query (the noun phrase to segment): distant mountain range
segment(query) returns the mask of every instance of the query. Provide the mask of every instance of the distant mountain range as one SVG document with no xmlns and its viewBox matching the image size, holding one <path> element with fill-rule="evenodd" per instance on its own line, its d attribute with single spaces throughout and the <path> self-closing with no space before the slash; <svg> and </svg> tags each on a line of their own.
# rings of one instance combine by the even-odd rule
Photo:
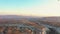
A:
<svg viewBox="0 0 60 34">
<path fill-rule="evenodd" d="M 60 26 L 60 17 L 38 17 L 28 16 L 24 16 L 12 15 L 0 15 L 0 23 L 4 23 L 5 21 L 5 24 L 8 20 L 10 24 L 11 23 L 15 22 L 16 23 L 15 21 L 23 22 L 20 20 L 26 20 L 35 22 L 39 22 L 42 21 L 42 25 L 44 23 L 45 24 L 57 26 Z"/>
<path fill-rule="evenodd" d="M 60 22 L 60 17 L 55 17 L 57 16 L 53 17 L 44 17 L 40 19 L 43 21 L 54 22 Z"/>
<path fill-rule="evenodd" d="M 52 22 L 60 22 L 60 17 L 40 17 L 28 16 L 24 16 L 12 15 L 0 15 L 0 19 L 17 19 L 15 20 L 24 19 L 22 18 L 26 19 L 24 18 L 31 20 L 29 19 L 35 20 L 33 19 L 39 20 Z"/>
<path fill-rule="evenodd" d="M 15 23 L 13 22 L 17 23 L 18 22 L 23 22 L 20 20 L 34 20 L 38 19 L 38 17 L 28 16 L 24 16 L 12 15 L 0 15 L 0 25 L 1 23 L 5 23 L 9 22 L 10 23 Z"/>
</svg>

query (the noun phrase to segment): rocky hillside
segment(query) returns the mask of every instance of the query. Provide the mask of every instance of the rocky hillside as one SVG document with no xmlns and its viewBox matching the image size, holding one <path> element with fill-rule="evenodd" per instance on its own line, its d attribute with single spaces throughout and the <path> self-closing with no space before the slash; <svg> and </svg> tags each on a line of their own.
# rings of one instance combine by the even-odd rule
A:
<svg viewBox="0 0 60 34">
<path fill-rule="evenodd" d="M 60 34 L 60 17 L 39 17 L 27 16 L 23 16 L 11 15 L 0 15 L 0 24 L 25 24 L 25 23 L 29 25 L 31 25 L 38 28 L 42 29 L 46 27 L 47 28 L 49 29 L 52 34 L 53 31 L 53 34 L 56 34 L 54 33 L 59 32 Z M 39 25 L 34 25 L 37 24 Z"/>
</svg>

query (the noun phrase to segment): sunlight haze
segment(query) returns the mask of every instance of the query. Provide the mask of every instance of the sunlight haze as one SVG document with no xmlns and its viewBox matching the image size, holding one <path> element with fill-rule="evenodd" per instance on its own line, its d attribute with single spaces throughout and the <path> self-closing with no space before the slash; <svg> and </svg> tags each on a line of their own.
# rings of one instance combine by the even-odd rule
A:
<svg viewBox="0 0 60 34">
<path fill-rule="evenodd" d="M 60 16 L 60 1 L 56 0 L 0 0 L 0 15 L 20 15 L 33 16 Z"/>
</svg>

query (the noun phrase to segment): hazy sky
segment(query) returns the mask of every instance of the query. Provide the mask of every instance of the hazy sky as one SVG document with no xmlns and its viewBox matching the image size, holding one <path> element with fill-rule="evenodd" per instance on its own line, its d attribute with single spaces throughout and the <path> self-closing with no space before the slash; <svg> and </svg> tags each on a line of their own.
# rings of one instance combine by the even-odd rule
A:
<svg viewBox="0 0 60 34">
<path fill-rule="evenodd" d="M 37 16 L 60 16 L 60 1 L 54 0 L 0 0 L 0 15 L 24 15 Z"/>
</svg>

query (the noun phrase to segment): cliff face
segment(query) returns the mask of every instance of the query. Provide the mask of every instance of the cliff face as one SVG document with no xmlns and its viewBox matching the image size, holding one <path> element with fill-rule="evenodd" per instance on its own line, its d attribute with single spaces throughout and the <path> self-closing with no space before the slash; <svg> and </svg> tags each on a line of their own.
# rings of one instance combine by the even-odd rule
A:
<svg viewBox="0 0 60 34">
<path fill-rule="evenodd" d="M 58 32 L 60 33 L 60 17 L 44 17 L 38 20 L 38 22 L 39 22 L 45 26 L 49 28 L 53 28 L 54 29 Z"/>
</svg>

